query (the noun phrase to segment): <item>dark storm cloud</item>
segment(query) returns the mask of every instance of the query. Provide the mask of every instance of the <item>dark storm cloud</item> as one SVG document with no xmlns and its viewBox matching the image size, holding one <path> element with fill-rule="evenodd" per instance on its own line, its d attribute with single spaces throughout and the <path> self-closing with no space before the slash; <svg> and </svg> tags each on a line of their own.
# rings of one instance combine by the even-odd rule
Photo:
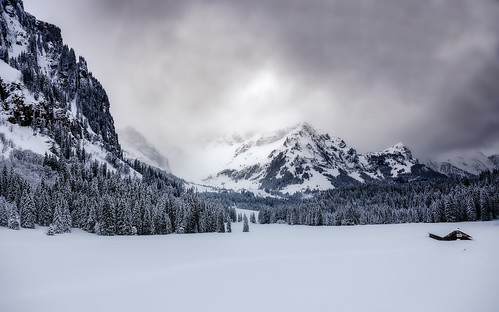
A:
<svg viewBox="0 0 499 312">
<path fill-rule="evenodd" d="M 147 134 L 159 145 L 170 147 L 165 141 L 180 145 L 201 134 L 267 129 L 306 120 L 331 133 L 345 138 L 353 145 L 364 151 L 379 149 L 401 140 L 422 155 L 443 153 L 451 150 L 499 148 L 497 108 L 498 91 L 493 82 L 498 80 L 499 2 L 490 0 L 381 0 L 377 1 L 319 0 L 217 0 L 211 1 L 193 0 L 175 1 L 89 0 L 70 5 L 61 0 L 45 0 L 53 7 L 59 7 L 60 12 L 47 10 L 46 16 L 67 15 L 71 6 L 79 6 L 78 14 L 69 19 L 52 20 L 79 37 L 70 37 L 71 44 L 85 55 L 110 94 L 116 121 L 120 125 L 133 125 Z M 32 5 L 44 10 L 40 1 L 28 0 Z"/>
<path fill-rule="evenodd" d="M 442 106 L 438 107 L 435 118 L 432 118 L 434 123 L 432 127 L 425 128 L 433 130 L 422 132 L 428 137 L 435 139 L 429 142 L 431 150 L 444 152 L 448 150 L 465 150 L 470 148 L 492 150 L 496 148 L 495 153 L 499 152 L 497 144 L 499 135 L 499 53 L 496 58 L 485 64 L 474 76 L 470 77 L 469 82 L 463 85 L 461 89 L 449 94 L 447 99 Z"/>
</svg>

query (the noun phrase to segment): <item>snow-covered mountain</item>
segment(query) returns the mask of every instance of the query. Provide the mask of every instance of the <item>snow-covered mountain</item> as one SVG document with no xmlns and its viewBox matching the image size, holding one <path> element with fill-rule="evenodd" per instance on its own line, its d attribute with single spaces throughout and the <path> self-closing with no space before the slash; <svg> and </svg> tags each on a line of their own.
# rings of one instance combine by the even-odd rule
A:
<svg viewBox="0 0 499 312">
<path fill-rule="evenodd" d="M 499 155 L 493 155 L 489 157 L 480 152 L 476 151 L 477 152 L 470 152 L 452 156 L 441 160 L 425 160 L 424 162 L 427 166 L 448 176 L 453 177 L 472 177 L 477 175 L 484 171 L 490 171 L 495 169 L 499 169 Z"/>
<path fill-rule="evenodd" d="M 310 124 L 302 123 L 294 127 L 267 134 L 255 136 L 235 145 L 231 160 L 226 164 L 224 169 L 204 180 L 205 184 L 222 188 L 255 190 L 278 191 L 282 193 L 292 193 L 308 189 L 316 189 L 323 190 L 345 185 L 352 185 L 368 182 L 403 180 L 412 180 L 442 177 L 442 175 L 423 165 L 419 164 L 406 147 L 399 143 L 381 152 L 371 153 L 363 155 L 347 145 L 344 140 L 324 134 L 319 134 Z"/>
<path fill-rule="evenodd" d="M 74 50 L 63 43 L 60 29 L 56 26 L 40 21 L 25 11 L 21 0 L 1 0 L 0 7 L 0 129 L 2 155 L 7 158 L 12 150 L 30 150 L 38 154 L 48 154 L 66 158 L 75 157 L 83 161 L 92 159 L 109 164 L 109 169 L 127 167 L 122 160 L 122 152 L 114 126 L 114 122 L 109 110 L 110 105 L 106 92 L 98 80 L 91 73 L 84 58 L 77 58 Z"/>
<path fill-rule="evenodd" d="M 171 172 L 169 164 L 168 159 L 159 152 L 144 136 L 132 127 L 127 127 L 124 129 L 119 131 L 120 137 L 120 142 L 122 146 L 124 155 L 125 158 L 136 159 L 145 163 L 163 170 L 169 173 Z"/>
</svg>

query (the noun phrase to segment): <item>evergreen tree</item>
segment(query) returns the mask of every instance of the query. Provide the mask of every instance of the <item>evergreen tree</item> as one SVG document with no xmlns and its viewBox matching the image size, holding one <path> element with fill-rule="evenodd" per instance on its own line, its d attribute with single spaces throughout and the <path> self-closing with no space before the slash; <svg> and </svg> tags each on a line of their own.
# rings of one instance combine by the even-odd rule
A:
<svg viewBox="0 0 499 312">
<path fill-rule="evenodd" d="M 124 200 L 118 199 L 116 209 L 116 235 L 132 235 L 131 215 L 131 211 L 129 203 Z"/>
<path fill-rule="evenodd" d="M 231 225 L 231 219 L 230 216 L 227 220 L 227 227 L 226 231 L 227 233 L 231 233 L 232 232 Z"/>
<path fill-rule="evenodd" d="M 490 214 L 489 216 L 490 209 L 489 211 L 488 195 L 486 191 L 482 189 L 480 192 L 480 198 L 479 196 L 480 204 L 480 210 L 481 220 L 484 221 L 489 221 L 490 219 Z"/>
<path fill-rule="evenodd" d="M 114 209 L 115 209 L 112 198 L 109 196 L 104 196 L 102 204 L 102 217 L 100 221 L 100 235 L 107 236 L 113 236 L 115 233 L 115 213 Z"/>
<path fill-rule="evenodd" d="M 220 208 L 217 213 L 217 232 L 220 233 L 224 233 L 225 231 L 224 217 L 223 212 Z"/>
<path fill-rule="evenodd" d="M 447 222 L 457 222 L 458 220 L 458 213 L 456 205 L 453 200 L 452 198 L 448 197 L 444 200 L 445 210 L 445 217 Z"/>
<path fill-rule="evenodd" d="M 470 196 L 469 196 L 466 201 L 466 208 L 467 220 L 470 221 L 475 221 L 477 220 L 476 207 L 473 198 Z"/>
<path fill-rule="evenodd" d="M 243 232 L 249 232 L 249 228 L 248 219 L 246 215 L 247 214 L 244 214 L 243 219 Z"/>
<path fill-rule="evenodd" d="M 9 215 L 8 214 L 7 207 L 7 203 L 4 198 L 5 197 L 0 197 L 0 226 L 8 226 Z"/>
<path fill-rule="evenodd" d="M 254 212 L 252 212 L 250 216 L 250 222 L 252 223 L 256 223 L 256 217 Z"/>
<path fill-rule="evenodd" d="M 20 217 L 16 207 L 14 205 L 11 210 L 8 222 L 8 227 L 11 229 L 15 230 L 19 230 L 20 228 Z"/>
<path fill-rule="evenodd" d="M 57 234 L 67 233 L 71 232 L 71 219 L 69 211 L 69 207 L 67 202 L 62 195 L 58 195 L 56 201 L 54 212 L 54 216 L 52 225 L 54 229 L 54 233 Z"/>
<path fill-rule="evenodd" d="M 168 214 L 165 214 L 165 234 L 169 234 L 173 233 L 172 223 Z"/>
<path fill-rule="evenodd" d="M 31 193 L 27 187 L 23 192 L 20 203 L 21 213 L 21 227 L 33 229 L 35 226 L 35 211 L 34 202 Z"/>
</svg>

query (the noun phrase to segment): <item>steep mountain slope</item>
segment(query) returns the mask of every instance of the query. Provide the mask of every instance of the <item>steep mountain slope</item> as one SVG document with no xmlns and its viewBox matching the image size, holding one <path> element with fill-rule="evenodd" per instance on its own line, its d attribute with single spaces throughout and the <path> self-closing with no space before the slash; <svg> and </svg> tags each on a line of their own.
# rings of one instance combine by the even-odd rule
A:
<svg viewBox="0 0 499 312">
<path fill-rule="evenodd" d="M 163 170 L 169 173 L 171 172 L 169 164 L 168 159 L 164 156 L 140 133 L 130 126 L 118 132 L 120 133 L 120 143 L 122 144 L 124 156 L 126 158 L 137 159 L 145 163 Z"/>
<path fill-rule="evenodd" d="M 328 189 L 340 186 L 371 182 L 401 180 L 410 180 L 434 178 L 439 178 L 443 176 L 418 163 L 409 150 L 400 143 L 382 152 L 363 155 L 347 145 L 342 139 L 324 134 L 319 134 L 313 127 L 306 123 L 301 123 L 295 127 L 278 131 L 274 133 L 253 137 L 238 145 L 233 154 L 233 158 L 227 164 L 225 169 L 203 181 L 209 185 L 233 189 L 244 189 L 274 191 L 279 191 L 283 193 L 292 193 L 308 189 Z"/>
<path fill-rule="evenodd" d="M 24 10 L 21 0 L 1 0 L 0 7 L 0 131 L 2 137 L 2 152 L 6 157 L 11 149 L 27 149 L 41 154 L 48 152 L 65 158 L 76 157 L 82 161 L 89 157 L 111 164 L 114 168 L 123 167 L 122 152 L 114 126 L 114 122 L 109 110 L 109 101 L 105 91 L 99 82 L 88 69 L 86 61 L 81 57 L 77 60 L 74 50 L 64 45 L 59 27 L 38 20 Z"/>
</svg>

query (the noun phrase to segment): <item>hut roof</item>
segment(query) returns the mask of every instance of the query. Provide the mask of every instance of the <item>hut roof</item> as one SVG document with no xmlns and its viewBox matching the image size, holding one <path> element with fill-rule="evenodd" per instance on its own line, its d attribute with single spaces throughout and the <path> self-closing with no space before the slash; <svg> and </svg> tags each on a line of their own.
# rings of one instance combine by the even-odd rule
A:
<svg viewBox="0 0 499 312">
<path fill-rule="evenodd" d="M 429 237 L 430 237 L 437 240 L 451 241 L 452 240 L 471 240 L 472 238 L 471 236 L 465 233 L 458 229 L 451 232 L 443 237 L 430 233 L 429 232 Z"/>
</svg>

